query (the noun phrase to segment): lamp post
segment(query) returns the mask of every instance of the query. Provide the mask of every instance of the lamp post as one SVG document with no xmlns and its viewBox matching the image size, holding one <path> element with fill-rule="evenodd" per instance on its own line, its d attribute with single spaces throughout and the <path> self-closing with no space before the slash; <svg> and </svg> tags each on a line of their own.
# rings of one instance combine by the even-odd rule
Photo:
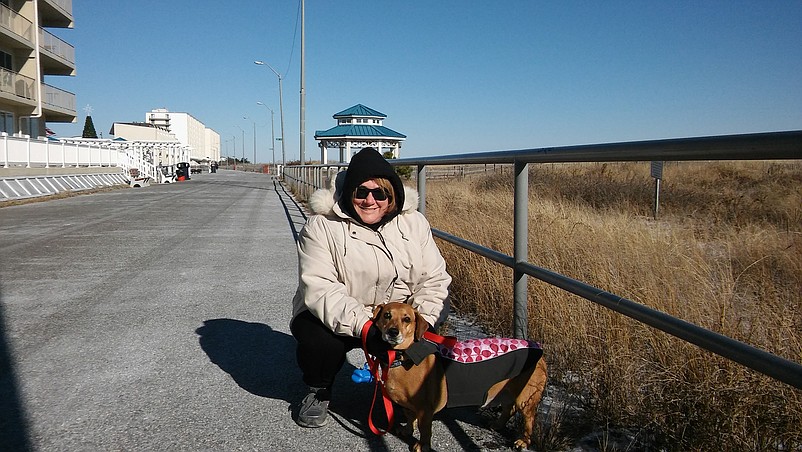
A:
<svg viewBox="0 0 802 452">
<path fill-rule="evenodd" d="M 285 143 L 284 126 L 283 104 L 282 83 L 282 76 L 271 66 L 265 62 L 257 60 L 253 62 L 258 65 L 262 65 L 266 66 L 277 76 L 279 85 L 280 109 L 280 126 L 281 130 L 282 152 L 282 166 L 286 165 Z"/>
<path fill-rule="evenodd" d="M 253 150 L 254 158 L 252 164 L 256 166 L 257 160 L 257 141 L 256 124 L 255 120 L 246 116 L 247 117 L 243 117 L 244 120 L 252 120 L 253 124 L 254 142 L 253 146 Z"/>
<path fill-rule="evenodd" d="M 233 170 L 236 171 L 236 136 L 232 135 L 232 145 L 233 165 Z"/>
<path fill-rule="evenodd" d="M 271 147 L 272 155 L 271 164 L 275 166 L 275 148 L 274 144 L 275 140 L 274 129 L 274 111 L 269 107 L 261 101 L 257 101 L 257 105 L 263 106 L 269 110 L 271 114 Z"/>
<path fill-rule="evenodd" d="M 242 163 L 244 166 L 245 148 L 245 132 L 243 128 L 238 125 L 234 126 L 241 130 L 242 134 Z M 235 149 L 235 163 L 236 161 L 236 147 Z"/>
</svg>

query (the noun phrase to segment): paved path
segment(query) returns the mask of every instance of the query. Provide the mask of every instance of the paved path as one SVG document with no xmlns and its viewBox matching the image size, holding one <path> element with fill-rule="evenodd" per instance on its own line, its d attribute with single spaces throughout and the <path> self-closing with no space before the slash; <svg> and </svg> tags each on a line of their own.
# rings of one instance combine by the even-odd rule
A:
<svg viewBox="0 0 802 452">
<path fill-rule="evenodd" d="M 407 450 L 407 443 L 392 435 L 376 437 L 367 430 L 366 417 L 373 386 L 352 384 L 349 373 L 365 359 L 354 351 L 336 386 L 331 408 L 333 420 L 324 429 L 301 429 L 290 418 L 289 409 L 305 393 L 294 360 L 294 342 L 288 327 L 296 281 L 295 235 L 306 219 L 300 208 L 269 175 L 220 170 L 217 174 L 193 175 L 189 182 L 107 192 L 0 209 L 0 450 L 73 451 L 130 450 L 275 450 L 279 451 L 356 450 Z M 508 450 L 504 438 L 476 426 L 480 418 L 468 411 L 451 410 L 436 421 L 434 447 L 438 450 Z"/>
</svg>

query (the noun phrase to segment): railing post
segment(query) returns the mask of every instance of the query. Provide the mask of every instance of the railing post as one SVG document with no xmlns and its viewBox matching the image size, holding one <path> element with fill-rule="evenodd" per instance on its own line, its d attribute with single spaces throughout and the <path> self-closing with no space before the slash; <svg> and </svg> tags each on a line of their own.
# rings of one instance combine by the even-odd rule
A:
<svg viewBox="0 0 802 452">
<path fill-rule="evenodd" d="M 426 214 L 426 165 L 417 165 L 417 189 L 419 194 L 418 211 L 425 216 Z"/>
<path fill-rule="evenodd" d="M 7 132 L 2 134 L 4 153 L 4 163 L 3 168 L 9 168 L 9 151 L 8 147 L 9 145 L 8 140 L 8 136 Z"/>
<path fill-rule="evenodd" d="M 513 333 L 515 338 L 526 339 L 528 335 L 528 296 L 527 275 L 522 271 L 518 269 L 518 264 L 528 262 L 528 164 L 515 159 L 514 166 L 515 176 L 514 191 L 514 260 L 516 265 L 513 271 L 514 286 L 513 325 Z"/>
<path fill-rule="evenodd" d="M 426 216 L 426 165 L 418 165 L 418 212 L 419 212 Z"/>
</svg>

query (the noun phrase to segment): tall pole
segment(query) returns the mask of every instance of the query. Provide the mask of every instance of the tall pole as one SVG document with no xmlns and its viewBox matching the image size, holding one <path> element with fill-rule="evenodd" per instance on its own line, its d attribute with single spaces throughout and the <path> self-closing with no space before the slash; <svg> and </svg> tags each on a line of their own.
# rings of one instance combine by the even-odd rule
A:
<svg viewBox="0 0 802 452">
<path fill-rule="evenodd" d="M 275 166 L 275 147 L 274 142 L 275 144 L 274 121 L 274 111 L 269 107 L 261 101 L 257 101 L 257 104 L 263 106 L 269 110 L 271 114 L 271 147 L 272 155 L 271 164 Z"/>
<path fill-rule="evenodd" d="M 286 166 L 285 144 L 284 119 L 283 111 L 282 78 L 283 77 L 279 76 L 279 84 L 280 106 L 280 123 L 281 135 L 280 139 L 282 142 L 282 167 Z"/>
<path fill-rule="evenodd" d="M 271 162 L 274 167 L 275 165 L 275 147 L 274 142 L 275 144 L 274 123 L 274 113 L 272 109 L 270 109 L 271 115 L 271 145 L 272 157 Z"/>
<path fill-rule="evenodd" d="M 282 76 L 270 65 L 263 61 L 255 61 L 254 63 L 258 65 L 262 65 L 266 66 L 277 76 L 279 84 L 280 108 L 280 121 L 282 148 L 282 166 L 286 166 L 285 142 L 284 125 L 283 102 Z"/>
<path fill-rule="evenodd" d="M 305 1 L 301 0 L 301 59 L 300 82 L 300 157 L 301 165 L 305 165 L 305 89 L 305 36 Z"/>
<path fill-rule="evenodd" d="M 242 163 L 244 166 L 245 148 L 245 132 L 243 128 L 237 125 L 235 126 L 240 129 L 242 133 Z M 235 149 L 235 158 L 236 156 L 236 147 Z"/>
<path fill-rule="evenodd" d="M 253 133 L 254 137 L 253 150 L 253 154 L 254 158 L 252 162 L 252 164 L 256 165 L 257 155 L 257 135 L 256 124 L 255 119 L 246 116 L 242 118 L 245 120 L 251 120 L 253 124 Z"/>
<path fill-rule="evenodd" d="M 232 135 L 233 139 L 232 149 L 233 159 L 233 170 L 236 171 L 236 136 L 234 135 Z"/>
</svg>

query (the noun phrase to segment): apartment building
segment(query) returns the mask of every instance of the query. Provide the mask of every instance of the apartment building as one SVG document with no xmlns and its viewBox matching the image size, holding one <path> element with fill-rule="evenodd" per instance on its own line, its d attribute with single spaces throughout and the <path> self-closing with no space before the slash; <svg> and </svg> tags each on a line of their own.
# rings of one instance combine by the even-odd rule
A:
<svg viewBox="0 0 802 452">
<path fill-rule="evenodd" d="M 146 122 L 173 134 L 180 143 L 191 148 L 191 159 L 197 161 L 220 160 L 220 138 L 218 133 L 208 127 L 188 113 L 172 112 L 166 109 L 154 109 L 146 114 Z"/>
<path fill-rule="evenodd" d="M 46 137 L 46 122 L 64 123 L 75 122 L 77 118 L 75 95 L 45 82 L 45 76 L 75 76 L 75 50 L 73 46 L 56 36 L 46 29 L 73 27 L 72 0 L 0 0 L 0 132 L 29 135 L 33 137 Z"/>
</svg>

